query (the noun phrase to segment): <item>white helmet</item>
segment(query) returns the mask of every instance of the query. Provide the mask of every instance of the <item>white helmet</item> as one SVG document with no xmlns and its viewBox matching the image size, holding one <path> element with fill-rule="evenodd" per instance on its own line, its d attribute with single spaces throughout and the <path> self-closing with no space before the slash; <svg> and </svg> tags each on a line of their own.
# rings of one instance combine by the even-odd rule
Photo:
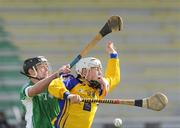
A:
<svg viewBox="0 0 180 128">
<path fill-rule="evenodd" d="M 88 57 L 86 58 L 82 58 L 76 65 L 75 69 L 77 73 L 77 74 L 81 74 L 82 73 L 82 69 L 85 68 L 85 69 L 89 69 L 93 67 L 97 67 L 102 68 L 102 65 L 99 59 L 92 57 Z"/>
</svg>

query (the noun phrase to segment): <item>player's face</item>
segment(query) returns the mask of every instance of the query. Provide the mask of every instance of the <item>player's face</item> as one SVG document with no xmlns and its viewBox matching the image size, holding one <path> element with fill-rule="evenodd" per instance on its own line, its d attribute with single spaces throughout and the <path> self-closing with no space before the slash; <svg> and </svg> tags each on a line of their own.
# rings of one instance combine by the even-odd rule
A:
<svg viewBox="0 0 180 128">
<path fill-rule="evenodd" d="M 42 62 L 44 63 L 41 63 L 37 65 L 36 64 L 37 77 L 42 79 L 48 77 L 49 73 L 49 67 L 47 62 Z"/>
<path fill-rule="evenodd" d="M 89 71 L 87 77 L 88 80 L 98 80 L 99 77 L 102 76 L 102 72 L 100 68 L 98 67 L 92 67 Z"/>
</svg>

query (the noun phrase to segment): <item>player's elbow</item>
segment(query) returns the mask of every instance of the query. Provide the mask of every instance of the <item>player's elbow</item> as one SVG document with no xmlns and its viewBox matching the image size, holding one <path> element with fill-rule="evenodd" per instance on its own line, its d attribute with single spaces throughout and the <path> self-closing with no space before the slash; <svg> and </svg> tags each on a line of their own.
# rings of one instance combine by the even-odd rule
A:
<svg viewBox="0 0 180 128">
<path fill-rule="evenodd" d="M 120 82 L 120 78 L 119 76 L 116 80 L 116 84 L 119 84 Z"/>
<path fill-rule="evenodd" d="M 120 82 L 120 77 L 116 77 L 114 80 L 114 85 L 118 85 Z"/>
<path fill-rule="evenodd" d="M 116 73 L 115 77 L 114 75 L 114 80 L 113 80 L 115 85 L 118 85 L 120 82 L 121 81 L 120 76 L 120 72 L 118 73 Z"/>
<path fill-rule="evenodd" d="M 112 90 L 117 86 L 119 85 L 120 81 L 120 77 L 118 76 L 111 78 L 111 86 L 110 90 Z"/>
</svg>

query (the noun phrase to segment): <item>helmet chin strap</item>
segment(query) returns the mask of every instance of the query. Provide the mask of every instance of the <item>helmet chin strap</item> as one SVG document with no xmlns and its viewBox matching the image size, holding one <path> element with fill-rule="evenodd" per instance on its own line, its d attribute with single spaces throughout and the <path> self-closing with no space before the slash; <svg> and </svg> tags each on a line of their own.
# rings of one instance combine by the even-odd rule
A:
<svg viewBox="0 0 180 128">
<path fill-rule="evenodd" d="M 28 75 L 21 71 L 19 72 L 27 77 L 32 78 L 38 80 L 42 80 L 42 78 L 39 78 Z"/>
<path fill-rule="evenodd" d="M 37 76 L 37 72 L 34 66 L 32 68 L 35 73 L 35 75 L 33 76 L 27 74 L 21 71 L 19 72 L 22 74 L 26 76 L 27 77 L 32 78 L 37 80 L 41 80 L 45 78 L 38 78 Z"/>
</svg>

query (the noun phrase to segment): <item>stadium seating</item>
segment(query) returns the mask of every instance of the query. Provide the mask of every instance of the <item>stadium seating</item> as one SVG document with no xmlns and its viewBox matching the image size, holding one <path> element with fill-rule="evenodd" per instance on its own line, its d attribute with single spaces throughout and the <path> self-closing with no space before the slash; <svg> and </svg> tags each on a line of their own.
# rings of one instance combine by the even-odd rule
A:
<svg viewBox="0 0 180 128">
<path fill-rule="evenodd" d="M 9 120 L 14 120 L 15 116 L 14 117 L 13 109 L 17 107 L 20 108 L 22 108 L 19 100 L 19 96 L 18 92 L 20 91 L 20 87 L 22 86 L 22 79 L 19 73 L 19 69 L 20 61 L 18 53 L 18 49 L 11 41 L 10 33 L 5 29 L 5 26 L 2 19 L 0 19 L 0 111 L 1 111 L 5 112 Z"/>
<path fill-rule="evenodd" d="M 83 0 L 76 2 L 72 0 L 68 1 L 50 1 L 30 0 L 27 2 L 19 2 L 19 0 L 1 0 L 0 9 L 0 15 L 3 20 L 4 24 L 0 29 L 0 33 L 5 27 L 12 37 L 12 42 L 7 41 L 7 42 L 0 43 L 0 50 L 6 52 L 4 51 L 10 50 L 7 56 L 0 54 L 1 59 L 0 64 L 5 65 L 12 62 L 18 68 L 20 63 L 19 56 L 21 61 L 28 57 L 40 55 L 43 55 L 47 57 L 55 70 L 62 65 L 70 62 L 93 37 L 100 29 L 108 18 L 112 15 L 121 15 L 124 21 L 124 27 L 122 32 L 110 34 L 101 41 L 87 56 L 96 56 L 100 58 L 105 66 L 107 58 L 104 45 L 106 41 L 111 40 L 115 42 L 115 45 L 119 53 L 121 61 L 121 83 L 118 87 L 109 97 L 132 98 L 139 98 L 148 96 L 158 91 L 164 92 L 169 97 L 170 103 L 164 111 L 159 113 L 122 106 L 102 105 L 97 114 L 97 118 L 108 116 L 117 117 L 115 116 L 130 117 L 138 115 L 139 117 L 150 116 L 180 116 L 178 105 L 179 106 L 178 98 L 180 93 L 179 85 L 180 81 L 180 40 L 179 36 L 180 32 L 180 20 L 179 1 L 164 1 L 158 0 L 145 1 L 141 0 L 137 1 L 128 0 L 124 1 L 110 0 Z M 8 78 L 13 79 L 17 77 L 20 84 L 26 81 L 15 74 L 18 70 L 6 72 L 4 69 L 0 75 L 3 79 Z M 19 87 L 17 80 L 16 83 L 18 88 L 3 87 L 2 92 L 17 92 Z M 9 34 L 5 32 L 0 34 Z M 15 56 L 12 52 L 16 52 Z"/>
</svg>

